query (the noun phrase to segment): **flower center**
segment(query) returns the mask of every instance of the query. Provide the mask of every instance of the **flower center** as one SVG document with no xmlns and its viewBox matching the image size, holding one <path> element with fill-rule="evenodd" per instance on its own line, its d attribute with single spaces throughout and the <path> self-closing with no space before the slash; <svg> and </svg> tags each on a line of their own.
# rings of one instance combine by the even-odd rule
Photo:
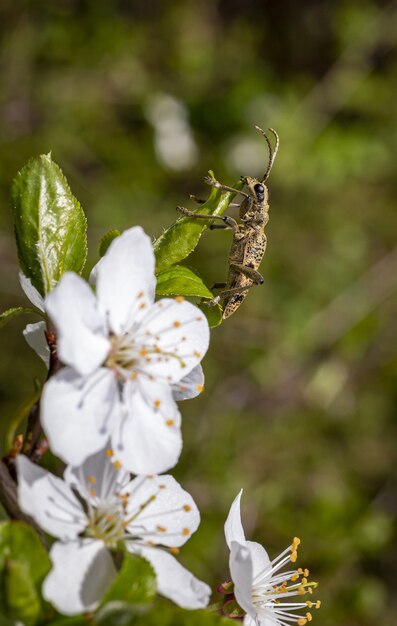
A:
<svg viewBox="0 0 397 626">
<path fill-rule="evenodd" d="M 296 602 L 283 600 L 295 596 L 302 596 L 313 593 L 318 584 L 308 581 L 309 570 L 300 568 L 290 571 L 280 573 L 279 571 L 289 562 L 295 563 L 297 559 L 297 553 L 300 539 L 296 537 L 290 546 L 270 563 L 265 570 L 259 573 L 254 580 L 252 596 L 252 601 L 257 607 L 259 612 L 273 619 L 278 626 L 288 626 L 293 623 L 299 626 L 304 626 L 312 620 L 312 615 L 308 609 L 321 607 L 321 602 L 303 601 Z M 306 611 L 303 615 L 295 612 L 302 609 Z"/>
<path fill-rule="evenodd" d="M 111 338 L 111 349 L 105 364 L 108 367 L 114 370 L 117 376 L 120 381 L 134 380 L 142 373 L 151 380 L 154 376 L 147 371 L 153 363 L 168 362 L 172 359 L 177 360 L 182 369 L 186 366 L 183 359 L 178 353 L 178 347 L 174 346 L 166 347 L 160 347 L 159 342 L 161 337 L 152 335 L 147 332 L 143 336 L 136 332 L 133 337 L 129 332 L 122 335 L 113 335 Z"/>
<path fill-rule="evenodd" d="M 125 522 L 123 510 L 116 501 L 114 506 L 98 506 L 98 508 L 92 507 L 88 514 L 89 518 L 86 531 L 86 535 L 93 538 L 101 540 L 106 544 L 108 548 L 116 548 L 118 543 L 123 539 L 125 532 Z"/>
</svg>

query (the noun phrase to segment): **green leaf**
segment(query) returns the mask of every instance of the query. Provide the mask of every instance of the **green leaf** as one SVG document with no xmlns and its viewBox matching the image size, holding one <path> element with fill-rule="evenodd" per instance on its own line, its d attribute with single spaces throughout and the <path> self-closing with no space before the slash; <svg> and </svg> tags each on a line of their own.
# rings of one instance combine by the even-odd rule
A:
<svg viewBox="0 0 397 626">
<path fill-rule="evenodd" d="M 43 606 L 40 593 L 42 581 L 50 569 L 50 561 L 47 553 L 35 531 L 29 526 L 19 522 L 5 522 L 0 525 L 0 604 L 3 614 L 10 619 L 21 621 L 27 626 L 34 626 L 42 616 Z"/>
<path fill-rule="evenodd" d="M 206 317 L 209 325 L 212 328 L 217 326 L 221 324 L 222 320 L 223 310 L 219 304 L 211 306 L 207 306 L 204 304 L 199 304 L 200 308 Z"/>
<path fill-rule="evenodd" d="M 22 314 L 36 314 L 40 315 L 40 312 L 36 309 L 28 307 L 14 307 L 7 310 L 0 314 L 0 328 L 6 324 L 10 320 Z"/>
<path fill-rule="evenodd" d="M 21 269 L 26 276 L 30 278 L 33 285 L 43 296 L 53 288 L 66 270 L 81 273 L 86 257 L 86 219 L 79 203 L 73 195 L 61 170 L 52 160 L 50 154 L 33 158 L 19 173 L 14 181 L 12 191 L 12 204 L 14 219 L 16 240 Z"/>
<path fill-rule="evenodd" d="M 124 555 L 122 566 L 117 577 L 112 584 L 103 598 L 101 606 L 111 601 L 120 601 L 137 604 L 146 604 L 154 598 L 157 586 L 155 573 L 149 562 L 140 556 L 129 554 L 127 551 Z"/>
<path fill-rule="evenodd" d="M 122 233 L 117 229 L 112 229 L 101 238 L 99 245 L 99 251 L 100 257 L 104 256 L 108 248 L 114 239 L 118 237 Z"/>
<path fill-rule="evenodd" d="M 190 218 L 185 216 L 180 218 L 166 230 L 159 237 L 154 243 L 154 250 L 156 258 L 156 273 L 159 274 L 163 272 L 171 266 L 186 258 L 196 247 L 203 232 L 208 226 L 210 222 L 205 220 Z M 233 198 L 235 194 L 231 192 L 224 193 L 212 186 L 210 195 L 207 201 L 196 209 L 196 213 L 208 215 L 219 215 L 223 214 Z M 234 186 L 237 189 L 242 189 L 244 185 L 242 181 L 238 181 Z M 213 174 L 210 170 L 210 176 L 214 178 Z"/>
<path fill-rule="evenodd" d="M 212 299 L 213 295 L 211 291 L 205 285 L 201 278 L 188 268 L 183 266 L 176 265 L 160 273 L 157 277 L 156 294 L 166 296 L 175 296 L 179 295 Z"/>
</svg>

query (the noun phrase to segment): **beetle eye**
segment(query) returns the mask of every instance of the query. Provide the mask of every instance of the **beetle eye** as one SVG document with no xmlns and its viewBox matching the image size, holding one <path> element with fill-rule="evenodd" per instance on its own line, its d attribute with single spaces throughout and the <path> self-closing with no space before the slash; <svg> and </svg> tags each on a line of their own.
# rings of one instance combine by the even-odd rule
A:
<svg viewBox="0 0 397 626">
<path fill-rule="evenodd" d="M 264 188 L 262 184 L 259 183 L 254 186 L 254 188 L 255 192 L 260 193 L 264 193 Z"/>
</svg>

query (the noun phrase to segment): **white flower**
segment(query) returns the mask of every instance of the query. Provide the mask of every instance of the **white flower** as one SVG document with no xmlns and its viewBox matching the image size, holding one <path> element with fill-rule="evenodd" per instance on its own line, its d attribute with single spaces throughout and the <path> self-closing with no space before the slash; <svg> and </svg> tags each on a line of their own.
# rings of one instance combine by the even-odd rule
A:
<svg viewBox="0 0 397 626">
<path fill-rule="evenodd" d="M 139 226 L 125 232 L 113 241 L 106 254 L 92 271 L 97 293 L 75 273 L 65 273 L 56 288 L 46 297 L 45 308 L 56 329 L 59 359 L 67 365 L 45 384 L 41 406 L 41 420 L 52 451 L 68 463 L 78 465 L 89 455 L 103 448 L 110 437 L 118 458 L 133 473 L 160 473 L 174 466 L 179 458 L 182 445 L 180 425 L 181 417 L 175 401 L 197 395 L 203 388 L 203 374 L 199 364 L 208 347 L 209 330 L 206 318 L 198 308 L 181 298 L 166 298 L 154 303 L 155 284 L 154 269 L 155 261 L 150 239 Z"/>
<path fill-rule="evenodd" d="M 241 491 L 232 504 L 225 526 L 226 541 L 230 549 L 230 571 L 232 580 L 234 584 L 234 594 L 237 602 L 246 613 L 244 620 L 244 626 L 289 626 L 294 623 L 303 626 L 313 619 L 309 608 L 319 608 L 321 602 L 303 601 L 289 601 L 291 597 L 297 596 L 301 599 L 306 593 L 311 594 L 317 583 L 308 582 L 307 577 L 309 572 L 300 568 L 283 572 L 279 571 L 289 562 L 295 563 L 297 558 L 297 550 L 300 540 L 296 537 L 290 546 L 271 562 L 266 551 L 259 543 L 246 540 L 241 521 L 240 508 Z M 296 613 L 303 608 L 305 613 Z"/>
<path fill-rule="evenodd" d="M 45 334 L 46 326 L 45 320 L 35 323 L 27 324 L 23 332 L 24 337 L 28 344 L 40 357 L 48 367 L 50 358 L 50 352 Z M 27 297 L 34 306 L 42 314 L 44 314 L 44 300 L 40 294 L 32 284 L 30 279 L 20 272 L 19 277 L 21 287 Z"/>
<path fill-rule="evenodd" d="M 62 614 L 74 614 L 94 610 L 116 575 L 116 570 L 110 553 L 123 543 L 128 551 L 141 555 L 151 563 L 156 573 L 158 592 L 185 608 L 204 608 L 208 603 L 210 588 L 181 566 L 173 556 L 197 528 L 200 520 L 199 512 L 191 496 L 170 476 L 139 476 L 133 479 L 113 459 L 111 450 L 103 450 L 88 458 L 80 467 L 66 467 L 63 480 L 34 464 L 22 455 L 17 456 L 18 498 L 21 509 L 32 517 L 44 530 L 58 539 L 51 548 L 50 556 L 53 568 L 43 583 L 43 594 Z"/>
</svg>

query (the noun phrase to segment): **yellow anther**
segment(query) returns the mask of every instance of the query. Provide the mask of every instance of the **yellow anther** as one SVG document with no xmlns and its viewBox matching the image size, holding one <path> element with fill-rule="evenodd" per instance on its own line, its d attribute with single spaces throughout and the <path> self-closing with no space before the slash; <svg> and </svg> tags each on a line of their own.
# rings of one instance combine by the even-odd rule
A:
<svg viewBox="0 0 397 626">
<path fill-rule="evenodd" d="M 308 569 L 306 567 L 303 573 L 305 577 L 308 577 L 310 573 Z"/>
<path fill-rule="evenodd" d="M 201 356 L 201 353 L 198 351 L 194 351 L 194 356 L 198 358 L 202 357 Z"/>
<path fill-rule="evenodd" d="M 200 384 L 199 383 L 196 387 L 196 391 L 199 393 L 201 393 L 204 389 L 204 385 Z"/>
<path fill-rule="evenodd" d="M 309 599 L 307 602 L 306 600 L 306 605 L 310 608 L 312 608 L 313 604 L 313 601 L 312 603 Z"/>
<path fill-rule="evenodd" d="M 140 291 L 139 293 L 138 291 L 137 298 L 140 298 L 144 296 L 144 292 L 143 291 Z"/>
<path fill-rule="evenodd" d="M 171 554 L 178 555 L 180 553 L 180 549 L 177 547 L 170 547 L 169 550 Z"/>
<path fill-rule="evenodd" d="M 161 404 L 161 401 L 157 399 L 157 400 L 154 401 L 154 406 L 155 408 L 159 408 Z"/>
<path fill-rule="evenodd" d="M 305 626 L 307 623 L 307 619 L 305 618 L 299 618 L 297 621 L 298 626 Z"/>
<path fill-rule="evenodd" d="M 309 622 L 312 621 L 312 616 L 310 612 L 307 612 L 306 615 L 307 619 Z"/>
<path fill-rule="evenodd" d="M 202 316 L 198 316 L 196 319 L 196 321 L 202 321 L 204 318 Z"/>
<path fill-rule="evenodd" d="M 292 576 L 290 580 L 293 582 L 295 582 L 299 579 L 299 575 L 295 575 L 293 576 Z"/>
<path fill-rule="evenodd" d="M 298 556 L 296 551 L 291 552 L 290 561 L 294 563 L 295 561 L 296 563 L 297 557 Z"/>
<path fill-rule="evenodd" d="M 87 482 L 91 484 L 96 484 L 96 479 L 93 475 L 89 475 L 88 477 L 87 475 Z"/>
<path fill-rule="evenodd" d="M 156 544 L 152 541 L 146 541 L 146 545 L 151 546 L 149 547 L 154 547 Z"/>
<path fill-rule="evenodd" d="M 292 547 L 295 551 L 296 550 L 298 546 L 299 546 L 301 542 L 300 538 L 296 537 L 295 536 L 292 543 Z"/>
<path fill-rule="evenodd" d="M 186 528 L 185 527 L 182 531 L 182 535 L 185 536 L 189 536 L 190 534 L 190 529 Z"/>
<path fill-rule="evenodd" d="M 130 380 L 136 380 L 138 376 L 137 372 L 133 370 L 130 374 Z"/>
<path fill-rule="evenodd" d="M 146 308 L 146 305 L 143 301 L 139 306 L 140 309 L 142 309 Z"/>
<path fill-rule="evenodd" d="M 321 600 L 317 600 L 316 605 L 315 603 L 315 608 L 318 609 L 321 607 Z"/>
<path fill-rule="evenodd" d="M 308 582 L 307 578 L 303 577 L 301 583 L 302 585 L 306 585 Z"/>
<path fill-rule="evenodd" d="M 308 587 L 308 588 L 307 590 L 310 595 L 311 593 L 312 595 L 313 591 L 312 587 Z"/>
<path fill-rule="evenodd" d="M 121 469 L 122 465 L 120 461 L 119 460 L 115 460 L 113 463 L 114 468 L 117 470 Z"/>
<path fill-rule="evenodd" d="M 166 421 L 166 425 L 170 427 L 174 425 L 174 420 L 170 419 L 169 419 L 167 420 Z"/>
<path fill-rule="evenodd" d="M 114 454 L 113 450 L 110 448 L 108 449 L 106 449 L 105 453 L 107 457 L 112 457 Z"/>
<path fill-rule="evenodd" d="M 147 349 L 145 348 L 141 348 L 139 352 L 140 356 L 145 357 L 148 353 Z"/>
<path fill-rule="evenodd" d="M 181 392 L 181 393 L 185 391 L 186 391 L 186 387 L 182 385 L 179 385 L 179 392 Z"/>
<path fill-rule="evenodd" d="M 106 520 L 111 523 L 114 522 L 115 519 L 113 515 L 109 514 L 107 515 L 106 516 Z"/>
<path fill-rule="evenodd" d="M 159 532 L 166 532 L 167 530 L 167 528 L 163 526 L 157 525 L 156 528 Z"/>
<path fill-rule="evenodd" d="M 305 595 L 306 593 L 306 591 L 304 587 L 299 587 L 298 592 L 299 595 Z"/>
<path fill-rule="evenodd" d="M 88 491 L 90 496 L 95 497 L 96 497 L 97 493 L 95 489 L 94 488 L 90 488 Z"/>
<path fill-rule="evenodd" d="M 165 489 L 166 487 L 166 485 L 164 484 L 160 484 L 159 487 L 159 489 Z"/>
<path fill-rule="evenodd" d="M 191 511 L 191 506 L 189 505 L 184 505 L 183 508 L 183 510 L 187 512 Z"/>
<path fill-rule="evenodd" d="M 176 328 L 180 327 L 181 324 L 180 321 L 176 320 L 173 322 L 173 326 Z"/>
<path fill-rule="evenodd" d="M 183 302 L 186 299 L 182 296 L 177 296 L 175 299 L 176 302 L 179 303 Z"/>
</svg>

